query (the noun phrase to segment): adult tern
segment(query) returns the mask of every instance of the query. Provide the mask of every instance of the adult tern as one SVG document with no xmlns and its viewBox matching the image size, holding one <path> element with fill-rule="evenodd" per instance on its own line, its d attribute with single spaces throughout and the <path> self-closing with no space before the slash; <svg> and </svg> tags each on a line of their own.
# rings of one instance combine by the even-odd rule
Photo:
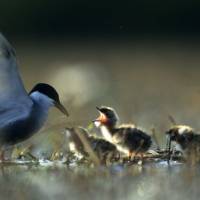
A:
<svg viewBox="0 0 200 200">
<path fill-rule="evenodd" d="M 58 93 L 54 88 L 48 84 L 42 83 L 36 84 L 31 91 L 27 93 L 23 85 L 22 81 L 18 72 L 18 68 L 16 56 L 14 48 L 10 44 L 0 32 L 0 145 L 3 150 L 7 146 L 16 144 L 25 140 L 31 137 L 35 133 L 39 131 L 44 124 L 47 119 L 49 109 L 54 106 L 67 116 L 68 116 L 68 113 L 64 106 L 60 102 Z"/>
</svg>

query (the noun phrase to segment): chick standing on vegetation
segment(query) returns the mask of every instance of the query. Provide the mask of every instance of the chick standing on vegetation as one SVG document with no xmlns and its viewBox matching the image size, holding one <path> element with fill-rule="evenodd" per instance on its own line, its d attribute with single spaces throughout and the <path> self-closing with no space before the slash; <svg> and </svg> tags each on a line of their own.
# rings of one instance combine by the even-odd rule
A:
<svg viewBox="0 0 200 200">
<path fill-rule="evenodd" d="M 169 138 L 170 141 L 176 142 L 176 149 L 180 150 L 186 158 L 190 159 L 193 163 L 193 161 L 195 162 L 200 161 L 200 135 L 194 132 L 193 128 L 189 127 L 191 126 L 179 125 L 175 125 L 166 132 L 166 134 Z"/>
<path fill-rule="evenodd" d="M 119 126 L 117 126 L 118 116 L 114 109 L 109 107 L 103 106 L 99 108 L 96 109 L 99 111 L 100 115 L 98 118 L 93 121 L 96 126 L 100 128 L 102 134 L 106 140 L 116 145 L 117 149 L 121 152 L 125 153 L 127 155 L 131 158 L 136 155 L 139 154 L 143 157 L 143 153 L 147 151 L 150 147 L 152 143 L 151 137 L 141 130 L 135 127 L 134 125 L 130 124 L 126 124 Z"/>
<path fill-rule="evenodd" d="M 53 87 L 49 85 L 44 83 L 40 83 L 33 87 L 33 88 L 28 94 L 25 89 L 19 74 L 15 52 L 13 48 L 10 44 L 4 37 L 1 33 L 0 36 L 0 145 L 2 149 L 9 145 L 13 145 L 23 141 L 31 137 L 35 133 L 39 131 L 44 124 L 47 119 L 49 109 L 54 106 L 58 108 L 62 112 L 66 115 L 68 115 L 68 113 L 64 107 L 60 102 L 58 93 Z M 1 159 L 4 159 L 3 154 L 1 154 Z"/>
</svg>

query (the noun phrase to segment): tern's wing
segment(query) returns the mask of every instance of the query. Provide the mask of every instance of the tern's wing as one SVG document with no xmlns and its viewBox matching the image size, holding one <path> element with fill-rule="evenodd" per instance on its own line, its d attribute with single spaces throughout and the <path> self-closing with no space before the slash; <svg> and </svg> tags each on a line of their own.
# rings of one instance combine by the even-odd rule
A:
<svg viewBox="0 0 200 200">
<path fill-rule="evenodd" d="M 16 58 L 14 49 L 13 48 L 10 43 L 6 40 L 4 36 L 0 33 L 0 106 L 1 106 L 5 103 L 10 100 L 13 100 L 19 102 L 26 102 L 30 104 L 31 100 L 25 90 L 21 79 L 19 75 L 18 70 Z"/>
<path fill-rule="evenodd" d="M 13 48 L 10 43 L 6 40 L 4 36 L 0 33 L 0 124 L 5 122 L 9 115 L 14 116 L 16 116 L 21 113 L 19 112 L 22 107 L 25 112 L 25 110 L 29 110 L 33 103 L 32 102 L 24 88 L 22 81 L 19 75 L 18 70 L 16 58 L 14 49 Z"/>
<path fill-rule="evenodd" d="M 28 108 L 22 104 L 18 104 L 15 106 L 16 105 L 11 105 L 8 107 L 0 107 L 0 129 L 1 131 L 3 127 L 4 128 L 8 126 L 10 126 L 17 121 L 19 121 L 28 118 L 31 112 L 31 108 L 32 107 Z"/>
</svg>

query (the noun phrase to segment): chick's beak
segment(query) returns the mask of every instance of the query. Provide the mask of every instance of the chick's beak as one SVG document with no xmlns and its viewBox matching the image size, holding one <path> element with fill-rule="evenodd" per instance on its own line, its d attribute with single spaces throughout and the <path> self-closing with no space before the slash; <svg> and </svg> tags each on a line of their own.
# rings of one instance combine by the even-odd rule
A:
<svg viewBox="0 0 200 200">
<path fill-rule="evenodd" d="M 54 102 L 55 107 L 59 109 L 62 113 L 68 117 L 69 115 L 69 114 L 65 107 L 59 102 Z"/>
<path fill-rule="evenodd" d="M 100 122 L 102 124 L 106 123 L 108 119 L 107 119 L 106 115 L 100 112 L 100 116 L 96 119 L 92 121 L 95 122 Z"/>
<path fill-rule="evenodd" d="M 99 112 L 100 110 L 100 109 L 97 105 L 96 108 Z"/>
</svg>

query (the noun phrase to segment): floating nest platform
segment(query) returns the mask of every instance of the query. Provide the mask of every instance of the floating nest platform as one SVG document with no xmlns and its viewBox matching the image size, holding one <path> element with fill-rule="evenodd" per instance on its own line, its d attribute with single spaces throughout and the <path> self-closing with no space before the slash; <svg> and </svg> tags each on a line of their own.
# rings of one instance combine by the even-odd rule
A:
<svg viewBox="0 0 200 200">
<path fill-rule="evenodd" d="M 66 155 L 59 159 L 60 158 L 50 159 L 52 160 L 46 159 L 38 159 L 33 156 L 30 156 L 30 153 L 29 153 L 21 158 L 14 160 L 7 160 L 0 162 L 0 166 L 10 166 L 14 165 L 25 166 L 59 166 L 71 165 L 78 166 L 82 165 L 85 166 L 92 166 L 97 165 L 96 161 L 93 161 L 91 157 L 89 155 L 85 155 L 80 158 L 75 154 L 69 151 Z M 98 159 L 99 165 L 109 166 L 113 164 L 128 165 L 143 164 L 160 162 L 164 161 L 169 163 L 170 165 L 170 161 L 176 161 L 180 163 L 184 163 L 185 161 L 184 157 L 182 156 L 180 152 L 173 152 L 173 156 L 171 151 L 169 155 L 169 151 L 163 150 L 158 150 L 160 151 L 155 151 L 155 154 L 150 153 L 146 153 L 143 157 L 142 160 L 140 156 L 135 156 L 134 159 L 129 159 L 128 157 L 124 156 L 111 157 L 107 156 L 102 160 Z"/>
</svg>

